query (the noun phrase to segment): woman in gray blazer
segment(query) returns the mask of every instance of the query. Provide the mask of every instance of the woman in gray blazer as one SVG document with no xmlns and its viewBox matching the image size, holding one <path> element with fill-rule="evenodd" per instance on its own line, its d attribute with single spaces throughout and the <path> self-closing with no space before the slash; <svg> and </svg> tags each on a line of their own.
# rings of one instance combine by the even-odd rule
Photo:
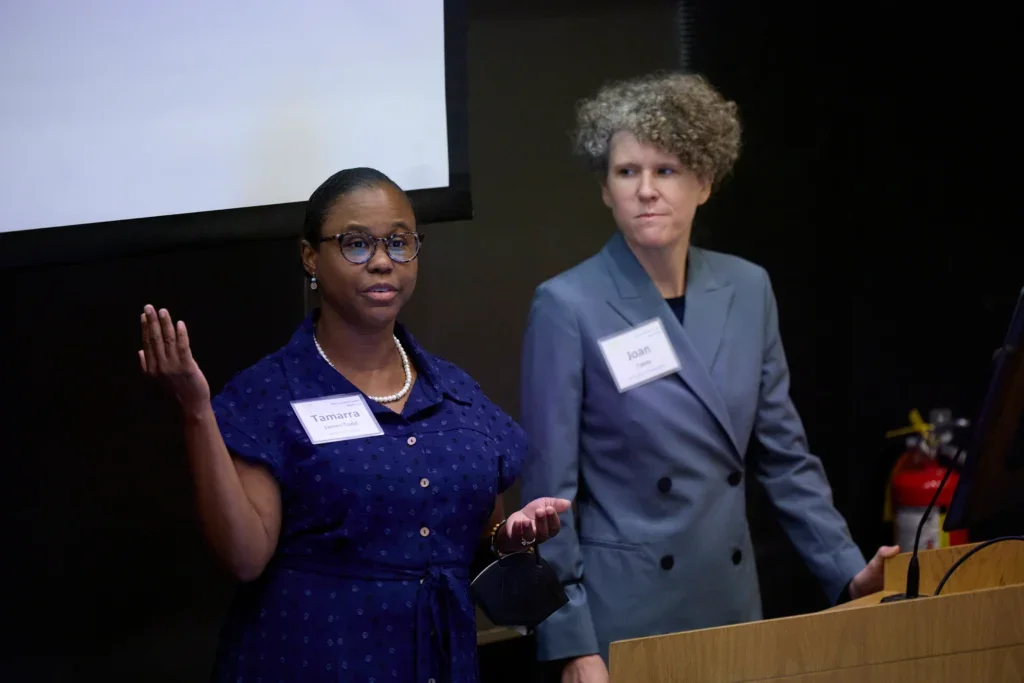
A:
<svg viewBox="0 0 1024 683">
<path fill-rule="evenodd" d="M 538 628 L 538 659 L 563 660 L 562 681 L 607 681 L 608 644 L 612 641 L 760 619 L 761 603 L 745 507 L 746 445 L 756 435 L 768 454 L 749 466 L 767 491 L 790 538 L 831 599 L 855 598 L 881 588 L 883 559 L 899 551 L 886 546 L 867 564 L 834 505 L 820 461 L 808 451 L 804 429 L 789 395 L 789 372 L 779 332 L 776 303 L 766 271 L 740 258 L 690 246 L 693 216 L 739 157 L 740 130 L 735 108 L 698 75 L 666 74 L 608 85 L 579 107 L 576 147 L 600 178 L 602 198 L 620 229 L 598 254 L 537 287 L 528 320 L 522 370 L 522 424 L 535 447 L 523 471 L 523 499 L 549 496 L 576 500 L 578 517 L 566 512 L 561 533 L 545 545 L 544 555 L 565 583 L 570 602 Z"/>
</svg>

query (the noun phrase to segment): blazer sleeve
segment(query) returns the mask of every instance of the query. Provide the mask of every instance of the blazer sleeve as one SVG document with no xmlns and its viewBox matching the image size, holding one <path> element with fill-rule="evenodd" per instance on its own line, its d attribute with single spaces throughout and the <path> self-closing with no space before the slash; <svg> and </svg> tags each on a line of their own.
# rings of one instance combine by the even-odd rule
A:
<svg viewBox="0 0 1024 683">
<path fill-rule="evenodd" d="M 575 313 L 544 284 L 534 294 L 526 326 L 521 371 L 521 422 L 530 443 L 522 472 L 522 500 L 526 501 L 545 496 L 560 497 L 575 501 L 578 489 L 579 463 L 579 435 L 582 402 L 583 360 L 580 333 Z M 600 653 L 589 609 L 586 592 L 582 583 L 583 567 L 573 509 L 561 515 L 561 531 L 539 548 L 540 554 L 553 568 L 565 587 L 569 602 L 539 626 L 536 632 L 538 660 L 547 661 Z"/>
<path fill-rule="evenodd" d="M 783 527 L 798 551 L 820 582 L 828 598 L 835 604 L 850 581 L 867 563 L 852 539 L 845 520 L 834 506 L 831 489 L 819 458 L 810 453 L 803 425 L 790 396 L 790 373 L 780 334 L 776 299 L 767 273 L 763 271 L 766 312 L 765 344 L 755 431 L 766 452 L 756 467 L 756 473 L 778 513 Z"/>
</svg>

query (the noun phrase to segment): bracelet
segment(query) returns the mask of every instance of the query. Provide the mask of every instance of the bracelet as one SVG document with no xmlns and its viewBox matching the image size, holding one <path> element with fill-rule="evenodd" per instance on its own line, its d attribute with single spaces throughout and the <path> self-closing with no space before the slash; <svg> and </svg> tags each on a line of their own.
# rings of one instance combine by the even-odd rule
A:
<svg viewBox="0 0 1024 683">
<path fill-rule="evenodd" d="M 507 524 L 508 519 L 507 518 L 494 525 L 490 534 L 490 549 L 493 554 L 500 558 L 501 558 L 514 553 L 504 553 L 497 549 L 496 545 L 497 535 L 501 528 Z M 524 552 L 534 553 L 534 547 L 532 543 Z"/>
<path fill-rule="evenodd" d="M 503 525 L 507 523 L 507 518 L 495 524 L 490 533 L 490 549 L 493 554 L 501 558 L 501 554 L 496 547 L 496 538 L 498 532 Z"/>
</svg>

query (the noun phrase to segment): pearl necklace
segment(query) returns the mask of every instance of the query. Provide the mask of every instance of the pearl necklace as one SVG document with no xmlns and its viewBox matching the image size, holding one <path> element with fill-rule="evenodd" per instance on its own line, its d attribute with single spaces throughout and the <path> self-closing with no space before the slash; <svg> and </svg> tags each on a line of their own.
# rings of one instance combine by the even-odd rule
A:
<svg viewBox="0 0 1024 683">
<path fill-rule="evenodd" d="M 400 354 L 402 362 L 405 378 L 404 386 L 397 392 L 393 394 L 379 397 L 375 396 L 367 395 L 367 398 L 381 404 L 391 403 L 399 400 L 405 396 L 411 388 L 412 382 L 412 377 L 409 360 L 405 351 L 398 339 L 397 336 L 393 336 L 394 342 Z M 314 335 L 313 338 L 315 345 L 320 355 L 332 368 L 336 370 L 334 365 L 327 356 Z"/>
</svg>

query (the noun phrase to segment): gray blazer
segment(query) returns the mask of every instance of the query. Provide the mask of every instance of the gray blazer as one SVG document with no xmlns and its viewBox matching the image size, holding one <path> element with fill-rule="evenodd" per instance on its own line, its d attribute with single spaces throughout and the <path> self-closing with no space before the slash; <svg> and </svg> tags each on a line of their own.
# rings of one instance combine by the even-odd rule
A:
<svg viewBox="0 0 1024 683">
<path fill-rule="evenodd" d="M 809 452 L 802 423 L 789 395 L 789 372 L 779 332 L 776 303 L 766 270 L 739 258 L 693 247 L 689 250 L 684 325 L 679 322 L 619 233 L 614 236 L 600 253 L 537 287 L 528 320 L 522 367 L 522 423 L 534 447 L 522 473 L 523 501 L 549 495 L 577 500 L 577 516 L 564 514 L 562 532 L 540 549 L 565 584 L 571 601 L 538 628 L 538 658 L 544 661 L 600 652 L 607 662 L 610 641 L 761 619 L 760 593 L 744 504 L 745 449 L 753 433 L 763 442 L 768 455 L 751 466 L 777 508 L 782 525 L 828 595 L 837 600 L 849 580 L 867 564 L 832 501 L 830 489 L 819 460 Z M 659 317 L 681 365 L 680 371 L 619 394 L 597 341 Z"/>
</svg>

